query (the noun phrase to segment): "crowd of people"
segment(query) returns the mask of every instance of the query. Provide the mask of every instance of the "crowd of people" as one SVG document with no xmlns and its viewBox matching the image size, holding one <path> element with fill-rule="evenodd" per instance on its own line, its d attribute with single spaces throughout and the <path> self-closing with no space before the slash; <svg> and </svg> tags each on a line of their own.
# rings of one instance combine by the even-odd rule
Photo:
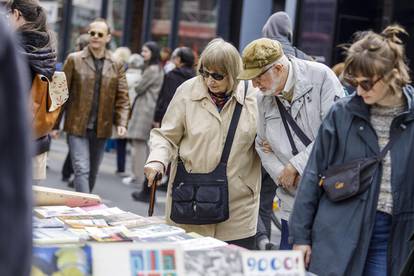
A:
<svg viewBox="0 0 414 276">
<path fill-rule="evenodd" d="M 414 256 L 411 238 L 414 231 L 414 176 L 410 167 L 414 162 L 414 124 L 413 89 L 401 36 L 407 33 L 398 25 L 387 26 L 381 33 L 370 31 L 359 32 L 344 50 L 345 60 L 333 70 L 292 45 L 292 22 L 285 12 L 274 13 L 263 26 L 262 37 L 251 42 L 240 53 L 232 44 L 220 38 L 211 40 L 198 57 L 191 48 L 181 46 L 172 51 L 152 41 L 144 42 L 139 55 L 122 46 L 113 52 L 106 48 L 111 39 L 111 28 L 104 19 L 95 19 L 88 27 L 88 33 L 79 36 L 75 51 L 66 58 L 63 67 L 70 96 L 50 133 L 32 140 L 32 152 L 29 146 L 28 113 L 25 93 L 33 92 L 33 80 L 39 75 L 50 81 L 54 77 L 57 59 L 54 38 L 47 26 L 45 12 L 35 0 L 6 1 L 0 20 L 0 97 L 5 98 L 6 90 L 15 96 L 4 100 L 0 106 L 0 114 L 17 114 L 13 126 L 1 125 L 0 137 L 14 162 L 0 162 L 2 201 L 15 207 L 11 213 L 0 208 L 0 221 L 12 215 L 19 234 L 21 247 L 9 246 L 3 234 L 0 243 L 11 250 L 13 260 L 0 258 L 1 271 L 11 271 L 6 275 L 28 275 L 29 267 L 16 264 L 25 259 L 29 264 L 30 228 L 30 160 L 33 168 L 33 180 L 45 179 L 47 155 L 52 137 L 59 137 L 61 124 L 66 135 L 69 151 L 62 172 L 62 178 L 78 192 L 92 193 L 108 139 L 116 140 L 117 158 L 116 173 L 123 177 L 121 181 L 138 189 L 131 195 L 136 201 L 149 202 L 151 186 L 167 183 L 166 220 L 191 232 L 213 237 L 249 249 L 301 250 L 307 270 L 318 275 L 411 275 Z M 270 242 L 270 218 L 275 195 L 283 212 L 280 245 Z M 131 164 L 126 164 L 127 147 L 131 149 Z M 131 166 L 131 176 L 126 173 Z"/>
</svg>

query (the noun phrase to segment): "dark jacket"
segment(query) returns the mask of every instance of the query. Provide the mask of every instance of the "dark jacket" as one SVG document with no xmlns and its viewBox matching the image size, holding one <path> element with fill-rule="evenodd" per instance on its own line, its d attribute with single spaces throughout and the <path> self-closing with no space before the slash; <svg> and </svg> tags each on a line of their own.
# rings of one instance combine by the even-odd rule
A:
<svg viewBox="0 0 414 276">
<path fill-rule="evenodd" d="M 51 46 L 49 33 L 34 32 L 24 31 L 19 33 L 22 50 L 22 54 L 26 57 L 29 67 L 31 75 L 30 87 L 35 75 L 40 74 L 45 76 L 49 79 L 51 79 L 55 71 L 56 59 L 56 54 L 54 50 Z M 41 154 L 48 151 L 50 147 L 50 136 L 46 135 L 35 140 L 34 155 Z"/>
<path fill-rule="evenodd" d="M 154 122 L 161 122 L 167 109 L 169 104 L 173 97 L 177 88 L 185 81 L 195 76 L 195 72 L 193 68 L 189 67 L 182 67 L 180 68 L 176 68 L 166 74 L 164 80 L 159 97 L 157 101 L 156 109 L 154 117 Z"/>
<path fill-rule="evenodd" d="M 30 80 L 28 74 L 27 66 L 16 50 L 17 44 L 11 33 L 2 17 L 0 17 L 0 118 L 3 118 L 0 128 L 1 151 L 0 156 L 0 225 L 3 225 L 0 229 L 0 274 L 6 276 L 29 275 L 30 271 L 32 235 L 31 220 L 32 215 L 31 166 L 30 132 L 29 113 L 28 93 Z"/>
<path fill-rule="evenodd" d="M 67 78 L 69 93 L 69 99 L 65 107 L 66 117 L 64 126 L 64 130 L 69 134 L 79 136 L 85 136 L 93 99 L 96 74 L 93 58 L 87 46 L 84 50 L 70 54 L 66 60 L 64 66 L 64 71 Z M 112 126 L 127 126 L 130 104 L 124 66 L 123 64 L 114 60 L 110 52 L 106 50 L 102 74 L 102 78 L 99 99 L 97 121 L 97 138 L 109 138 L 112 134 Z"/>
<path fill-rule="evenodd" d="M 290 19 L 287 13 L 283 12 L 277 12 L 270 16 L 265 24 L 262 30 L 262 35 L 264 37 L 279 41 L 281 43 L 284 53 L 291 56 L 301 59 L 308 60 L 313 60 L 312 58 L 303 52 L 292 45 L 292 24 Z"/>
<path fill-rule="evenodd" d="M 310 271 L 321 276 L 348 275 L 357 276 L 362 275 L 374 225 L 381 178 L 381 168 L 376 171 L 373 182 L 368 190 L 352 198 L 336 203 L 331 202 L 318 184 L 319 180 L 319 175 L 331 165 L 339 164 L 363 157 L 369 157 L 379 154 L 379 148 L 376 134 L 369 120 L 369 106 L 364 103 L 361 97 L 354 95 L 341 99 L 334 105 L 321 126 L 306 168 L 302 177 L 290 222 L 291 241 L 295 244 L 307 244 L 312 246 L 312 252 L 310 266 Z M 389 243 L 388 266 L 390 276 L 398 275 L 407 257 L 411 247 L 409 239 L 414 227 L 414 171 L 412 167 L 414 163 L 414 124 L 413 87 L 405 86 L 404 92 L 408 105 L 408 109 L 393 120 L 390 131 L 390 135 L 395 134 L 399 127 L 405 129 L 396 141 L 390 151 L 391 159 L 393 202 L 392 227 Z"/>
</svg>

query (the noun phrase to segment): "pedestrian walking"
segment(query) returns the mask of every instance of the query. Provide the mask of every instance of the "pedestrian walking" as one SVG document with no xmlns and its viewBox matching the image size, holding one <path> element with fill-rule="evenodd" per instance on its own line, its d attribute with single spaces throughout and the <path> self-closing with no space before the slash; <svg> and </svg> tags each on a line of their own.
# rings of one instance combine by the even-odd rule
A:
<svg viewBox="0 0 414 276">
<path fill-rule="evenodd" d="M 413 88 L 409 85 L 410 79 L 405 58 L 404 46 L 398 36 L 405 32 L 400 26 L 389 26 L 380 34 L 370 31 L 349 47 L 345 61 L 344 77 L 356 89 L 356 93 L 337 102 L 326 117 L 320 129 L 310 158 L 301 180 L 290 222 L 291 238 L 294 244 L 294 249 L 302 251 L 305 257 L 305 263 L 311 272 L 321 275 L 354 275 L 375 276 L 398 275 L 412 247 L 409 240 L 414 228 L 414 212 L 413 208 L 414 186 L 414 174 L 412 167 L 414 160 L 414 125 Z"/>
<path fill-rule="evenodd" d="M 275 249 L 278 247 L 270 242 L 271 230 L 271 217 L 273 210 L 273 203 L 276 193 L 277 186 L 265 169 L 262 166 L 262 182 L 260 196 L 260 203 L 258 224 L 256 237 L 258 249 L 264 250 L 265 249 Z M 262 29 L 262 36 L 268 38 L 280 41 L 284 54 L 292 56 L 300 59 L 311 60 L 313 59 L 292 45 L 292 39 L 293 35 L 292 28 L 292 23 L 288 13 L 279 11 L 270 16 Z"/>
<path fill-rule="evenodd" d="M 145 178 L 143 173 L 145 162 L 148 156 L 148 140 L 150 136 L 156 104 L 164 78 L 164 72 L 160 64 L 160 50 L 157 43 L 151 41 L 145 43 L 142 47 L 141 55 L 143 56 L 145 65 L 143 71 L 141 81 L 135 85 L 135 96 L 129 125 L 128 136 L 132 145 L 132 157 L 131 164 L 133 175 L 122 180 L 124 184 L 138 184 L 138 190 L 133 192 L 132 196 L 134 200 L 148 202 L 150 198 L 150 191 L 144 182 Z"/>
<path fill-rule="evenodd" d="M 21 49 L 22 53 L 27 59 L 31 74 L 30 85 L 37 74 L 45 76 L 50 81 L 55 71 L 56 59 L 56 55 L 54 47 L 52 44 L 52 36 L 47 26 L 45 11 L 39 5 L 37 1 L 31 0 L 21 0 L 19 1 L 11 1 L 6 4 L 8 15 L 12 25 L 20 37 Z M 51 135 L 45 135 L 35 140 L 35 149 L 33 161 L 33 179 L 38 181 L 46 179 L 47 153 L 50 147 Z"/>
<path fill-rule="evenodd" d="M 252 86 L 237 80 L 237 76 L 242 68 L 241 58 L 235 47 L 221 39 L 213 39 L 201 54 L 198 66 L 199 75 L 183 83 L 177 90 L 167 110 L 160 128 L 152 129 L 150 141 L 151 151 L 145 167 L 145 172 L 149 185 L 156 185 L 155 177 L 165 173 L 167 166 L 171 161 L 171 167 L 166 206 L 166 219 L 169 224 L 177 224 L 190 232 L 196 232 L 202 235 L 213 237 L 254 250 L 259 202 L 260 172 L 260 162 L 254 147 L 254 140 L 256 133 L 256 117 L 257 111 L 255 97 L 256 90 Z"/>
<path fill-rule="evenodd" d="M 299 59 L 284 54 L 281 44 L 277 41 L 265 38 L 252 41 L 243 51 L 243 59 L 244 69 L 239 76 L 240 79 L 251 79 L 254 87 L 258 87 L 261 92 L 257 94 L 258 114 L 258 128 L 256 142 L 256 149 L 261 159 L 263 166 L 275 182 L 279 186 L 276 192 L 278 197 L 282 202 L 282 209 L 287 213 L 282 220 L 282 233 L 280 249 L 291 249 L 291 245 L 288 241 L 288 216 L 293 205 L 297 184 L 303 173 L 310 152 L 320 124 L 335 100 L 343 95 L 343 90 L 339 81 L 331 70 L 323 64 Z"/>
<path fill-rule="evenodd" d="M 104 19 L 96 19 L 89 26 L 90 41 L 88 46 L 81 51 L 68 55 L 64 65 L 64 69 L 68 82 L 70 97 L 65 109 L 66 115 L 64 130 L 68 134 L 70 152 L 75 174 L 74 183 L 76 191 L 83 192 L 92 192 L 96 181 L 96 177 L 103 157 L 105 142 L 112 134 L 112 125 L 116 126 L 118 135 L 122 136 L 126 134 L 126 129 L 130 107 L 124 65 L 113 58 L 111 53 L 105 49 L 111 38 L 110 29 Z"/>
<path fill-rule="evenodd" d="M 68 187 L 73 188 L 74 188 L 73 178 L 72 180 L 71 178 L 74 173 L 74 172 L 70 155 L 69 149 L 68 147 L 68 152 L 61 170 L 62 178 L 62 182 L 67 182 Z M 75 51 L 80 51 L 84 49 L 89 43 L 89 34 L 84 33 L 78 36 L 76 40 L 75 49 Z M 68 137 L 66 137 L 67 143 L 69 147 Z"/>
</svg>

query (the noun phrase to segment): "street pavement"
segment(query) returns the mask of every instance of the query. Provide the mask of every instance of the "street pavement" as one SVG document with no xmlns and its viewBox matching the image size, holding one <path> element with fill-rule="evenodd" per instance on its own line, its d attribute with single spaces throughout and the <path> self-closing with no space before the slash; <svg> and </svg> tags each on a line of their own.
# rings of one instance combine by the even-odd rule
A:
<svg viewBox="0 0 414 276">
<path fill-rule="evenodd" d="M 102 164 L 98 175 L 96 184 L 93 192 L 101 197 L 104 203 L 110 207 L 118 207 L 123 210 L 132 212 L 142 216 L 147 216 L 148 212 L 148 203 L 137 202 L 132 199 L 131 193 L 139 188 L 136 186 L 130 186 L 126 185 L 121 182 L 122 178 L 115 174 L 116 168 L 116 156 L 115 152 L 105 152 Z M 51 148 L 48 159 L 47 179 L 39 184 L 44 186 L 68 190 L 74 190 L 66 186 L 68 183 L 61 180 L 61 170 L 68 151 L 66 140 L 62 138 L 52 141 Z M 166 192 L 157 190 L 156 197 L 156 202 L 154 210 L 154 216 L 164 216 L 165 212 L 165 206 Z M 278 244 L 280 239 L 280 232 L 272 224 L 272 234 L 271 238 L 272 242 Z M 130 156 L 127 154 L 127 170 L 130 171 Z"/>
</svg>

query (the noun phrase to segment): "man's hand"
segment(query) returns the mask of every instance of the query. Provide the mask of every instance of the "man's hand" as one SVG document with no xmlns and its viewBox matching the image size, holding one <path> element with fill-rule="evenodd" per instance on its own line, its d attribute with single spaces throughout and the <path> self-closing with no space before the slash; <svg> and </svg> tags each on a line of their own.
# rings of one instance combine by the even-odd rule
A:
<svg viewBox="0 0 414 276">
<path fill-rule="evenodd" d="M 264 154 L 265 153 L 273 153 L 273 151 L 270 144 L 269 144 L 267 140 L 264 140 L 262 144 Z"/>
<path fill-rule="evenodd" d="M 306 268 L 308 268 L 310 263 L 311 255 L 312 250 L 310 245 L 293 245 L 293 250 L 301 251 L 303 253 L 304 259 L 304 263 Z"/>
<path fill-rule="evenodd" d="M 287 190 L 289 190 L 295 187 L 295 180 L 298 175 L 298 173 L 295 167 L 289 163 L 284 167 L 278 178 L 278 182 L 279 182 L 281 186 Z"/>
<path fill-rule="evenodd" d="M 127 131 L 127 129 L 125 127 L 121 126 L 117 126 L 117 132 L 118 136 L 122 137 L 126 135 Z"/>
<path fill-rule="evenodd" d="M 157 173 L 161 175 L 162 177 L 162 175 L 164 171 L 164 165 L 160 162 L 154 161 L 156 162 L 151 162 L 145 165 L 144 168 L 144 173 L 148 181 L 148 186 L 151 187 L 156 180 L 157 182 L 156 184 L 157 186 L 161 184 L 161 177 L 157 181 L 155 178 L 157 174 Z"/>
<path fill-rule="evenodd" d="M 60 131 L 58 130 L 53 130 L 50 132 L 50 136 L 53 138 L 51 139 L 58 139 L 60 135 Z"/>
</svg>

